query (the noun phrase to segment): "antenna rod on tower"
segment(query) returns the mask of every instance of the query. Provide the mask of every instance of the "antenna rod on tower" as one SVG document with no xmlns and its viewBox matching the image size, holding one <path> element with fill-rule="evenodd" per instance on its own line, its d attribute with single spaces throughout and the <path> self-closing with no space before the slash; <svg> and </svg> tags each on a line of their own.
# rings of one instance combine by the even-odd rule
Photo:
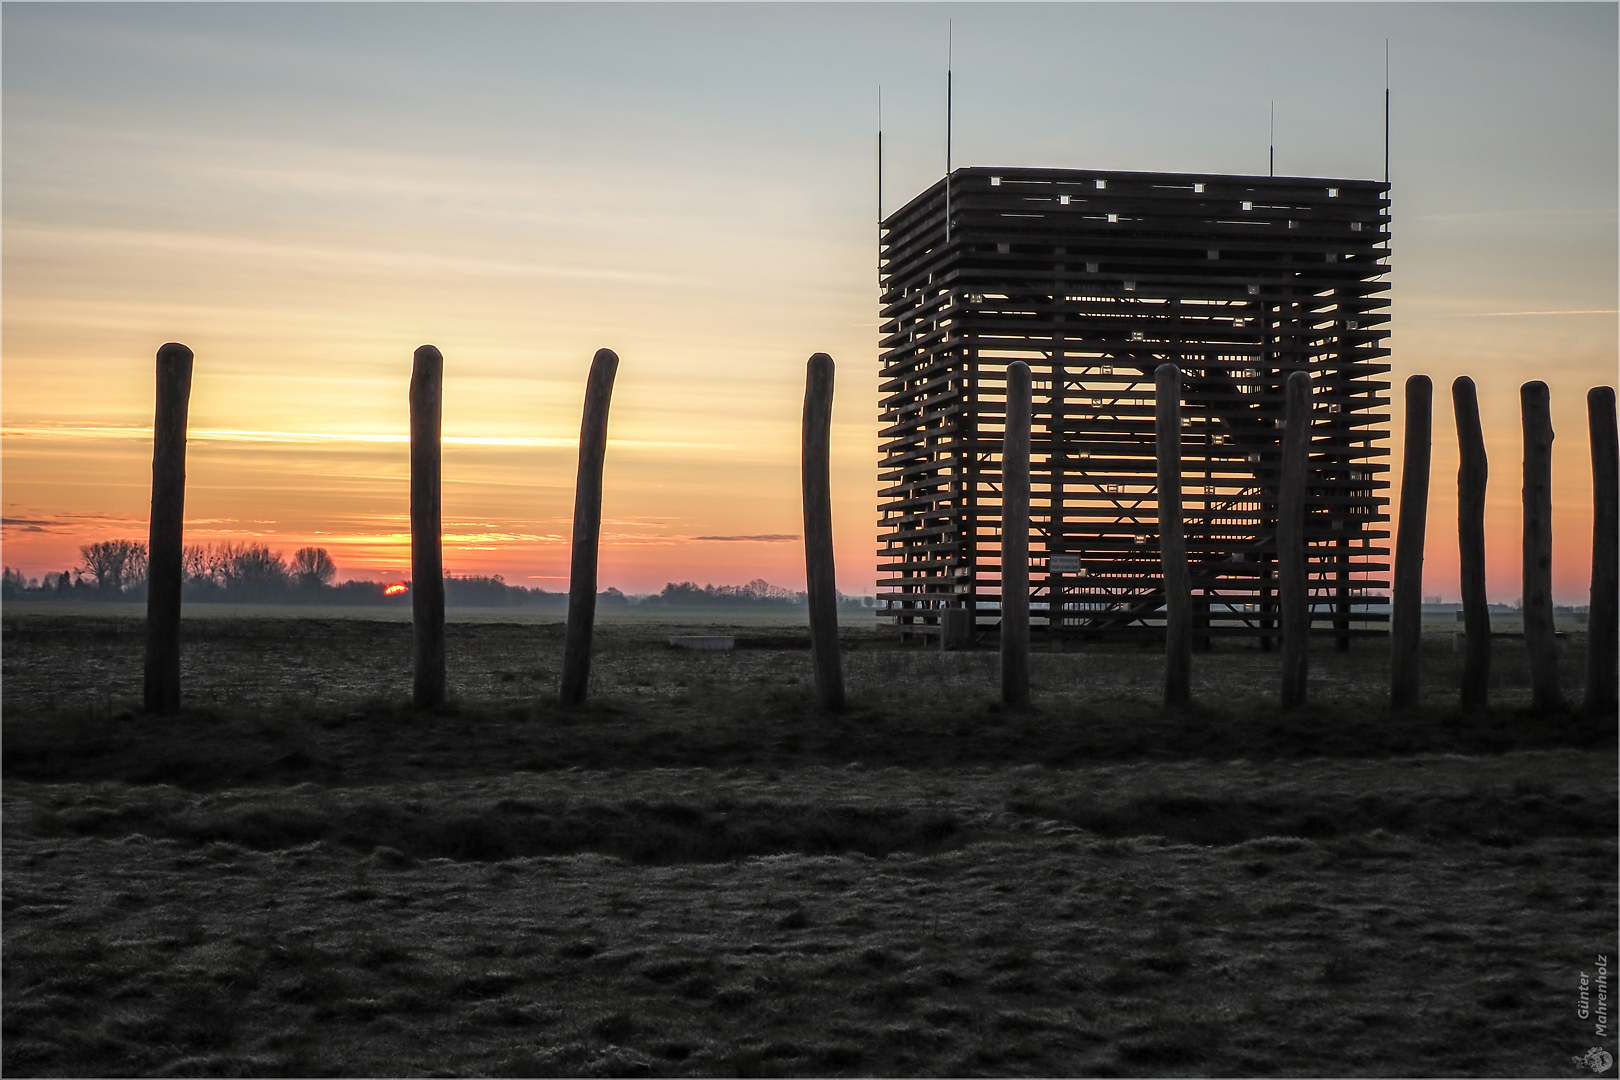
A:
<svg viewBox="0 0 1620 1080">
<path fill-rule="evenodd" d="M 953 20 L 948 20 L 947 110 L 947 142 L 945 192 L 945 237 L 947 244 L 950 239 L 950 189 L 952 124 L 953 120 L 952 111 L 953 96 L 952 92 L 953 38 Z"/>
<path fill-rule="evenodd" d="M 1275 177 L 1275 141 L 1274 100 L 1272 100 L 1270 108 L 1270 137 L 1269 160 L 1269 175 Z"/>
<path fill-rule="evenodd" d="M 882 235 L 883 161 L 881 96 L 881 83 L 878 88 L 877 163 L 877 213 L 878 235 L 878 278 L 880 286 L 882 281 Z"/>
<path fill-rule="evenodd" d="M 1386 38 L 1386 77 L 1384 121 L 1384 132 L 1385 184 L 1389 184 L 1390 116 L 1390 88 L 1389 65 L 1389 39 Z"/>
</svg>

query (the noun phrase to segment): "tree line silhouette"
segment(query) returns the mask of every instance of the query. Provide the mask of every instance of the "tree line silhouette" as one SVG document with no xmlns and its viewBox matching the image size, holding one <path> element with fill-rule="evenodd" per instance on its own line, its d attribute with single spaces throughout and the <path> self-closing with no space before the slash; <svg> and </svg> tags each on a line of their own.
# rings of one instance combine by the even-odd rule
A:
<svg viewBox="0 0 1620 1080">
<path fill-rule="evenodd" d="M 183 598 L 188 602 L 310 604 L 409 606 L 409 594 L 386 595 L 387 584 L 368 580 L 336 581 L 338 567 L 326 548 L 302 546 L 288 559 L 265 544 L 224 542 L 218 545 L 193 545 L 183 548 Z M 0 600 L 146 601 L 148 545 L 131 539 L 116 539 L 81 545 L 79 565 L 34 580 L 7 566 L 0 577 Z M 782 607 L 803 605 L 806 595 L 756 579 L 744 585 L 698 585 L 690 581 L 666 584 L 660 592 L 632 596 L 612 587 L 597 594 L 599 608 L 662 607 Z M 501 575 L 445 576 L 446 604 L 461 607 L 566 607 L 567 593 L 507 584 Z M 841 606 L 873 606 L 872 597 L 839 596 Z"/>
</svg>

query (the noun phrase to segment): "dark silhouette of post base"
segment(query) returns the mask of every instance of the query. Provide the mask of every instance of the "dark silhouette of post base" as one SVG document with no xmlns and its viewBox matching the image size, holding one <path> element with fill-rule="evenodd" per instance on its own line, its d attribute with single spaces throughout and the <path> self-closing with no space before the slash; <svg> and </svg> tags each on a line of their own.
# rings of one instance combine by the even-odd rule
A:
<svg viewBox="0 0 1620 1080">
<path fill-rule="evenodd" d="M 1394 572 L 1391 623 L 1391 708 L 1402 709 L 1418 705 L 1420 693 L 1421 596 L 1430 469 L 1432 409 L 1432 382 L 1426 375 L 1412 375 L 1406 382 L 1406 425 L 1403 472 Z"/>
<path fill-rule="evenodd" d="M 1617 712 L 1617 693 L 1620 687 L 1620 603 L 1617 559 L 1620 555 L 1620 513 L 1617 509 L 1620 483 L 1620 450 L 1617 446 L 1616 397 L 1613 387 L 1592 387 L 1587 396 L 1594 490 L 1593 540 L 1584 706 L 1590 715 L 1613 715 Z"/>
<path fill-rule="evenodd" d="M 942 651 L 952 651 L 971 648 L 974 644 L 975 626 L 975 609 L 968 607 L 948 607 L 939 608 L 940 647 Z"/>
<path fill-rule="evenodd" d="M 1310 374 L 1298 370 L 1289 375 L 1286 384 L 1285 431 L 1282 446 L 1278 504 L 1278 592 L 1282 645 L 1281 704 L 1287 710 L 1306 704 L 1310 620 L 1306 547 L 1304 532 L 1311 417 Z"/>
<path fill-rule="evenodd" d="M 441 472 L 441 436 L 443 356 L 434 345 L 424 345 L 415 350 L 409 394 L 411 483 L 410 493 L 413 637 L 413 704 L 418 710 L 440 707 L 445 701 L 446 677 L 444 591 L 442 563 Z"/>
<path fill-rule="evenodd" d="M 1488 464 L 1479 415 L 1476 387 L 1466 375 L 1453 381 L 1453 395 L 1460 454 L 1458 478 L 1458 518 L 1461 594 L 1465 624 L 1465 652 L 1460 690 L 1460 705 L 1465 712 L 1483 711 L 1488 705 L 1488 685 L 1491 655 L 1490 620 L 1486 591 L 1484 514 L 1488 473 Z"/>
<path fill-rule="evenodd" d="M 1551 575 L 1552 538 L 1551 527 L 1551 453 L 1554 433 L 1551 425 L 1549 391 L 1545 382 L 1531 381 L 1520 387 L 1524 445 L 1523 528 L 1523 613 L 1525 640 L 1529 658 L 1533 707 L 1539 710 L 1557 709 L 1562 703 L 1552 606 Z"/>
<path fill-rule="evenodd" d="M 1177 365 L 1166 363 L 1156 369 L 1156 438 L 1160 548 L 1166 612 L 1164 699 L 1166 705 L 1184 705 L 1190 700 L 1191 624 L 1191 597 L 1182 507 L 1181 373 Z"/>
<path fill-rule="evenodd" d="M 619 359 L 613 351 L 605 348 L 595 352 L 588 378 L 580 436 L 573 525 L 570 588 L 565 645 L 559 700 L 562 706 L 582 705 L 587 698 L 595 608 L 604 464 L 610 402 Z"/>
<path fill-rule="evenodd" d="M 143 706 L 147 712 L 162 715 L 177 713 L 181 704 L 179 635 L 181 608 L 185 459 L 189 402 L 194 356 L 185 344 L 165 343 L 156 353 L 156 391 L 152 482 L 148 553 L 148 604 Z"/>
<path fill-rule="evenodd" d="M 1022 712 L 1030 707 L 1029 555 L 1028 550 L 1030 503 L 1030 456 L 1032 393 L 1031 373 L 1026 363 L 1017 360 L 1008 366 L 1006 380 L 1006 408 L 1002 462 L 1001 604 L 1000 652 L 1002 705 Z"/>
<path fill-rule="evenodd" d="M 836 366 L 829 354 L 817 353 L 808 359 L 802 420 L 801 471 L 808 610 L 816 691 L 821 707 L 836 711 L 845 708 L 845 691 L 839 651 L 836 586 L 830 491 L 830 427 Z"/>
</svg>

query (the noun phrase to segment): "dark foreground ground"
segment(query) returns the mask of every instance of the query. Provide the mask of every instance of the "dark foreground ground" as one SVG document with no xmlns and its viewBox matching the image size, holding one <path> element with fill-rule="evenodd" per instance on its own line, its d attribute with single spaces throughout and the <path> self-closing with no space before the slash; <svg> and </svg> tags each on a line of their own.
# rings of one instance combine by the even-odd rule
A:
<svg viewBox="0 0 1620 1080">
<path fill-rule="evenodd" d="M 1425 642 L 1430 702 L 1398 718 L 1381 707 L 1387 662 L 1377 646 L 1313 655 L 1312 707 L 1292 716 L 1275 709 L 1276 656 L 1228 644 L 1194 658 L 1199 708 L 1168 713 L 1157 705 L 1158 657 L 1143 648 L 1035 656 L 1036 711 L 1017 717 L 996 709 L 994 653 L 939 654 L 846 628 L 851 710 L 828 717 L 810 701 L 808 652 L 784 647 L 794 628 L 742 627 L 745 649 L 715 655 L 667 649 L 668 628 L 643 621 L 601 624 L 591 707 L 570 713 L 549 705 L 562 648 L 558 625 L 451 624 L 452 707 L 433 715 L 408 710 L 409 627 L 361 620 L 210 619 L 187 623 L 186 676 L 192 711 L 167 722 L 139 717 L 140 621 L 15 613 L 4 612 L 4 1070 L 7 1075 L 480 1074 L 1593 1075 L 1570 1058 L 1615 1043 L 1577 1016 L 1581 975 L 1617 953 L 1615 720 L 1527 714 L 1522 645 L 1500 644 L 1496 712 L 1464 719 L 1450 705 L 1456 660 L 1441 634 Z M 1581 639 L 1562 658 L 1577 697 Z"/>
</svg>

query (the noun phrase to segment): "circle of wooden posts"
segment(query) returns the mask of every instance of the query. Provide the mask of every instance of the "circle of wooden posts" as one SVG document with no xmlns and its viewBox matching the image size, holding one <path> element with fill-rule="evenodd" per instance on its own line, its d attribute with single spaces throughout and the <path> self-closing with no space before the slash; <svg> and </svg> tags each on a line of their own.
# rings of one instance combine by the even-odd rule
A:
<svg viewBox="0 0 1620 1080">
<path fill-rule="evenodd" d="M 179 649 L 187 424 L 194 355 L 186 345 L 170 342 L 157 352 L 144 690 L 146 712 L 172 715 L 181 705 Z M 413 613 L 413 701 L 418 708 L 436 708 L 445 698 L 444 600 L 440 490 L 443 356 L 432 344 L 415 350 L 410 391 L 410 500 Z M 834 371 L 832 357 L 818 352 L 808 361 L 802 435 L 802 471 L 808 609 L 818 699 L 829 709 L 843 709 L 845 697 L 839 652 L 830 501 L 830 428 Z M 1614 388 L 1603 386 L 1587 393 L 1594 498 L 1593 539 L 1584 708 L 1593 715 L 1614 714 L 1620 685 L 1620 457 Z M 1551 425 L 1548 387 L 1534 380 L 1520 387 L 1524 446 L 1523 612 L 1534 708 L 1544 711 L 1562 707 L 1551 593 Z M 594 615 L 607 419 L 619 357 L 603 348 L 592 359 L 581 426 L 566 641 L 559 700 L 567 706 L 586 700 Z M 1278 491 L 1278 589 L 1282 644 L 1281 702 L 1285 709 L 1305 704 L 1311 615 L 1305 556 L 1311 414 L 1309 373 L 1289 375 Z M 1003 474 L 1001 682 L 1003 704 L 1019 710 L 1030 707 L 1028 562 L 1032 385 L 1027 364 L 1008 365 Z M 1407 380 L 1406 444 L 1392 601 L 1391 706 L 1399 709 L 1417 703 L 1422 570 L 1431 440 L 1432 385 L 1420 374 Z M 1462 376 L 1452 386 L 1459 450 L 1458 535 L 1466 651 L 1460 687 L 1462 709 L 1471 713 L 1487 707 L 1491 628 L 1485 589 L 1484 508 L 1488 466 L 1474 382 Z M 1181 507 L 1180 370 L 1172 363 L 1156 369 L 1159 517 L 1166 619 L 1165 703 L 1174 706 L 1190 699 L 1191 599 Z"/>
</svg>

